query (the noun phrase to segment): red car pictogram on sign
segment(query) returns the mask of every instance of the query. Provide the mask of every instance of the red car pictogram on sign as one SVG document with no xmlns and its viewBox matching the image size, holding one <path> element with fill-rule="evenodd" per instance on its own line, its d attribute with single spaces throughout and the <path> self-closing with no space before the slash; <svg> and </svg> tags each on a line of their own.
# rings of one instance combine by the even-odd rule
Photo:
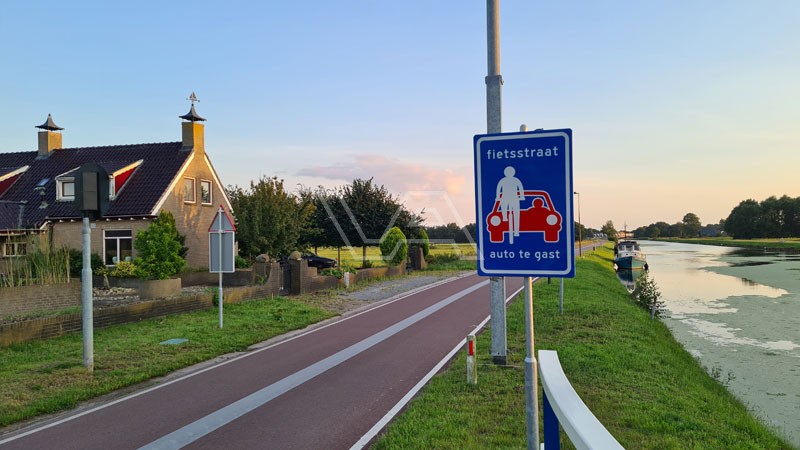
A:
<svg viewBox="0 0 800 450">
<path fill-rule="evenodd" d="M 530 190 L 524 190 L 524 197 L 525 201 L 532 199 L 530 208 L 520 210 L 519 233 L 543 232 L 545 242 L 554 243 L 559 241 L 559 233 L 562 227 L 562 216 L 555 209 L 548 193 L 544 191 Z M 505 234 L 509 232 L 509 222 L 506 218 L 506 212 L 500 210 L 500 199 L 495 201 L 492 212 L 486 218 L 487 227 L 490 237 L 490 242 L 499 243 L 505 241 Z"/>
</svg>

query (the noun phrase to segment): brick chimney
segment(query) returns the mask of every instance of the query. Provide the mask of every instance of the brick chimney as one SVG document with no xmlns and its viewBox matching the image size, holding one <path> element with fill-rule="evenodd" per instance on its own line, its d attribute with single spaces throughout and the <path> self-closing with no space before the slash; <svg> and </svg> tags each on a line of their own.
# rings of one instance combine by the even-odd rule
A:
<svg viewBox="0 0 800 450">
<path fill-rule="evenodd" d="M 62 135 L 59 131 L 63 130 L 63 128 L 57 126 L 54 122 L 50 114 L 48 114 L 47 120 L 42 124 L 35 127 L 43 130 L 38 132 L 38 158 L 48 158 L 51 152 L 62 148 Z"/>
<path fill-rule="evenodd" d="M 182 143 L 184 152 L 194 150 L 200 154 L 204 154 L 204 124 L 198 123 L 207 120 L 197 114 L 193 102 L 190 111 L 186 114 L 179 117 L 185 120 L 182 124 Z"/>
</svg>

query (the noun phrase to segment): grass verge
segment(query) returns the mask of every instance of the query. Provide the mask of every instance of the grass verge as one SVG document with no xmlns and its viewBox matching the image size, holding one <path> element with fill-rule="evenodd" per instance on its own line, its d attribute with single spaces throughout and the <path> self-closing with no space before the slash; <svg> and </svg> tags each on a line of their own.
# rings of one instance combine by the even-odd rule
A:
<svg viewBox="0 0 800 450">
<path fill-rule="evenodd" d="M 343 247 L 340 249 L 327 247 L 317 249 L 318 255 L 338 260 L 340 266 L 345 267 L 362 267 L 362 247 Z M 476 253 L 474 244 L 430 244 L 430 255 L 434 257 L 441 255 L 454 255 L 458 257 L 474 257 Z M 381 256 L 380 249 L 374 246 L 369 246 L 367 249 L 367 258 L 371 263 L 373 267 L 380 267 L 386 265 Z M 445 268 L 444 270 L 454 270 Z M 472 267 L 474 270 L 474 262 Z"/>
<path fill-rule="evenodd" d="M 225 305 L 223 330 L 218 328 L 218 311 L 214 309 L 171 316 L 97 330 L 94 334 L 95 362 L 94 374 L 89 374 L 82 365 L 82 335 L 78 333 L 57 338 L 0 348 L 0 427 L 41 414 L 54 412 L 74 407 L 80 402 L 128 386 L 228 353 L 245 350 L 248 346 L 335 315 L 322 309 L 279 297 L 273 299 Z M 188 342 L 178 345 L 160 345 L 160 342 L 173 338 L 187 338 Z"/>
<path fill-rule="evenodd" d="M 718 382 L 712 379 L 696 361 L 673 338 L 664 323 L 650 320 L 649 314 L 635 305 L 611 269 L 611 250 L 606 248 L 577 261 L 577 278 L 565 280 L 564 315 L 558 313 L 558 282 L 539 282 L 534 286 L 535 348 L 557 350 L 564 370 L 577 392 L 593 412 L 626 449 L 786 449 L 792 447 L 756 419 Z M 525 448 L 526 442 L 523 362 L 525 353 L 524 302 L 519 298 L 510 305 L 507 321 L 509 367 L 494 366 L 489 355 L 491 333 L 485 332 L 478 337 L 478 386 L 467 385 L 465 381 L 465 355 L 461 351 L 448 370 L 436 376 L 376 443 L 374 449 L 498 449 Z M 562 433 L 563 448 L 574 448 Z"/>
</svg>

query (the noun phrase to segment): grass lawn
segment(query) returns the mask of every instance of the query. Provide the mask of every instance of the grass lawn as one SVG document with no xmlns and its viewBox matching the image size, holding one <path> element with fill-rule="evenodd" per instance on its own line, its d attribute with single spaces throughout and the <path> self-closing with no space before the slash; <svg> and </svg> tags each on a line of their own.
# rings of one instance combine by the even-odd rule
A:
<svg viewBox="0 0 800 450">
<path fill-rule="evenodd" d="M 564 315 L 558 313 L 558 282 L 538 282 L 534 287 L 535 348 L 557 350 L 564 370 L 577 392 L 593 412 L 626 449 L 787 449 L 791 447 L 749 413 L 720 383 L 709 377 L 702 367 L 674 340 L 666 326 L 658 320 L 651 321 L 647 312 L 634 305 L 611 269 L 612 250 L 608 247 L 577 261 L 577 278 L 565 280 Z M 372 448 L 379 449 L 497 449 L 526 448 L 523 359 L 525 354 L 524 303 L 521 297 L 510 304 L 507 321 L 509 367 L 493 366 L 489 353 L 491 332 L 483 332 L 478 339 L 478 386 L 467 385 L 465 379 L 465 354 L 461 351 L 448 370 L 436 376 Z M 562 433 L 563 448 L 574 448 Z"/>
<path fill-rule="evenodd" d="M 228 353 L 245 350 L 249 346 L 267 339 L 330 317 L 335 314 L 297 301 L 277 297 L 273 299 L 225 305 L 224 329 L 218 329 L 218 311 L 214 309 L 172 316 L 96 330 L 94 334 L 95 364 L 94 374 L 89 374 L 82 365 L 82 335 L 77 333 L 57 338 L 16 345 L 0 349 L 0 427 L 41 414 L 72 408 L 82 401 Z M 187 338 L 188 342 L 178 345 L 160 345 L 160 342 L 173 338 Z"/>
</svg>

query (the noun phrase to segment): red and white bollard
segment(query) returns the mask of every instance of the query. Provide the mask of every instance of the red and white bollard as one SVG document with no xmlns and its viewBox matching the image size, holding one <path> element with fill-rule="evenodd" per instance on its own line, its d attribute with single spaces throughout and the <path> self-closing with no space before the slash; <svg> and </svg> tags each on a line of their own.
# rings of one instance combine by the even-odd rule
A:
<svg viewBox="0 0 800 450">
<path fill-rule="evenodd" d="M 468 384 L 477 385 L 477 365 L 476 361 L 475 352 L 476 339 L 475 335 L 468 335 L 467 338 L 467 380 Z"/>
</svg>

